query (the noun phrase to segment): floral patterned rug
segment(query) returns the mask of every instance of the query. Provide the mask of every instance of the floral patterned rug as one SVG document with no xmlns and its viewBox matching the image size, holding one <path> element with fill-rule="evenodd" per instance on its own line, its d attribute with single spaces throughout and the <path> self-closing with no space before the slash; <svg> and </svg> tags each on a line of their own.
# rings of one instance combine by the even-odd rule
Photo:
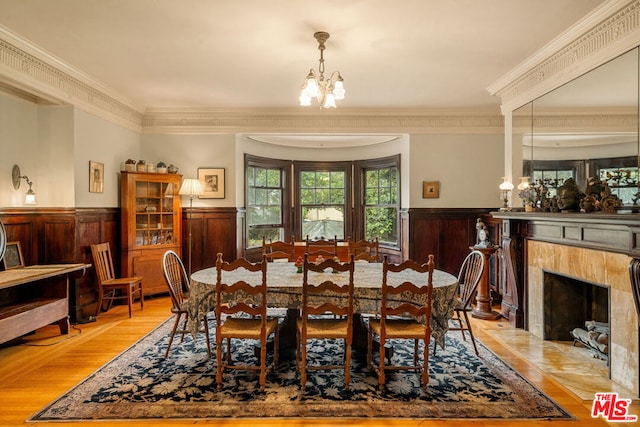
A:
<svg viewBox="0 0 640 427">
<path fill-rule="evenodd" d="M 33 416 L 28 421 L 167 419 L 175 418 L 190 419 L 290 417 L 378 418 L 503 419 L 573 419 L 571 415 L 523 378 L 479 342 L 480 357 L 476 357 L 468 341 L 460 341 L 458 332 L 447 334 L 445 351 L 439 347 L 436 356 L 431 355 L 429 367 L 430 382 L 427 392 L 420 387 L 420 377 L 414 373 L 398 371 L 388 374 L 385 392 L 378 392 L 377 377 L 366 368 L 366 354 L 353 352 L 351 391 L 343 390 L 343 371 L 311 371 L 308 375 L 306 392 L 301 393 L 294 360 L 282 360 L 278 372 L 268 376 L 265 392 L 259 391 L 256 373 L 238 371 L 225 374 L 225 384 L 222 392 L 218 392 L 215 383 L 215 357 L 207 359 L 206 344 L 201 333 L 195 343 L 189 335 L 182 344 L 174 343 L 168 358 L 163 359 L 173 319 L 169 319 L 132 346 L 52 403 Z M 342 342 L 312 342 L 309 347 L 309 362 L 314 363 L 342 356 Z M 252 344 L 239 344 L 233 348 L 233 355 L 244 360 L 255 357 Z M 412 347 L 397 341 L 394 346 L 394 361 L 411 357 Z M 210 323 L 211 333 L 215 333 L 214 321 Z"/>
</svg>

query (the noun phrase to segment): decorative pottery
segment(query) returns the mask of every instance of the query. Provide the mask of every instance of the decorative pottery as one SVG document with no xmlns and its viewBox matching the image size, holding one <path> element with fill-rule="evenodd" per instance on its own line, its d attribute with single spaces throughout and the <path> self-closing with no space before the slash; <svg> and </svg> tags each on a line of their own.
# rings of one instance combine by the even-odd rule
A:
<svg viewBox="0 0 640 427">
<path fill-rule="evenodd" d="M 145 172 L 147 171 L 146 164 L 144 160 L 139 160 L 136 166 L 136 171 L 139 172 Z"/>
</svg>

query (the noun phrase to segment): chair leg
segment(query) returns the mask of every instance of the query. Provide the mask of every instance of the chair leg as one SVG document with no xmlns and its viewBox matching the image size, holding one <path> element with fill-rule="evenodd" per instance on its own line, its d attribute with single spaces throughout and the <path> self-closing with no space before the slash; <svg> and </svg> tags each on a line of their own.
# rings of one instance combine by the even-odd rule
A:
<svg viewBox="0 0 640 427">
<path fill-rule="evenodd" d="M 474 349 L 476 355 L 479 355 L 474 337 L 469 319 L 466 310 L 464 313 L 466 327 L 469 332 L 470 336 Z M 462 332 L 464 337 L 464 329 Z"/>
<path fill-rule="evenodd" d="M 301 356 L 300 365 L 301 385 L 301 389 L 304 393 L 306 386 L 306 370 L 307 354 L 306 344 L 307 344 L 305 339 L 301 339 Z"/>
<path fill-rule="evenodd" d="M 378 371 L 379 386 L 381 391 L 383 390 L 385 382 L 385 366 L 384 361 L 385 363 L 384 345 L 384 341 L 380 336 L 379 351 L 379 373 Z"/>
<path fill-rule="evenodd" d="M 261 341 L 260 356 L 260 371 L 259 382 L 260 390 L 262 393 L 265 389 L 266 379 L 266 368 L 267 346 L 266 337 L 262 343 Z"/>
<path fill-rule="evenodd" d="M 181 315 L 181 313 L 178 313 L 171 332 L 170 337 L 164 357 L 165 359 L 168 357 L 169 351 L 171 346 L 178 326 L 180 321 Z"/>
<path fill-rule="evenodd" d="M 346 339 L 345 342 L 345 374 L 344 372 L 345 380 L 345 390 L 349 390 L 350 383 L 351 379 L 350 373 L 351 357 L 351 342 L 346 342 Z"/>
<path fill-rule="evenodd" d="M 424 360 L 423 361 L 423 367 L 422 378 L 423 388 L 426 389 L 428 385 L 429 379 L 428 369 L 429 361 L 428 356 L 429 358 L 429 343 L 425 339 L 425 343 L 423 353 Z"/>
<path fill-rule="evenodd" d="M 216 346 L 217 368 L 216 379 L 218 391 L 222 390 L 223 369 L 222 348 L 222 339 L 217 334 L 216 341 Z"/>
<path fill-rule="evenodd" d="M 127 300 L 129 315 L 130 319 L 132 317 L 132 313 L 133 295 L 133 290 L 131 286 L 130 285 L 127 289 Z"/>
<path fill-rule="evenodd" d="M 203 319 L 204 325 L 204 331 L 206 339 L 207 347 L 208 358 L 210 359 L 211 357 L 211 346 L 210 342 L 209 329 L 206 314 Z M 186 319 L 185 317 L 185 321 L 186 323 Z"/>
<path fill-rule="evenodd" d="M 140 301 L 140 307 L 142 311 L 144 307 L 144 297 L 142 285 L 142 282 L 140 282 L 138 286 L 138 289 Z"/>
</svg>

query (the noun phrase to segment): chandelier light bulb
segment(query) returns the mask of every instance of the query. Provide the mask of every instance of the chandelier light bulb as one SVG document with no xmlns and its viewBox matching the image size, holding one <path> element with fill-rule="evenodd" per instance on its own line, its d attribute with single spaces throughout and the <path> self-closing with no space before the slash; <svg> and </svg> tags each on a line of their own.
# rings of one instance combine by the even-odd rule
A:
<svg viewBox="0 0 640 427">
<path fill-rule="evenodd" d="M 342 77 L 338 71 L 333 72 L 329 78 L 325 81 L 324 72 L 324 60 L 323 53 L 325 49 L 325 41 L 329 38 L 329 34 L 325 32 L 316 32 L 314 36 L 318 42 L 320 53 L 319 66 L 317 76 L 313 69 L 310 70 L 303 83 L 299 100 L 301 106 L 310 106 L 312 98 L 315 98 L 322 108 L 336 108 L 336 100 L 344 99 L 345 95 L 345 91 Z"/>
</svg>

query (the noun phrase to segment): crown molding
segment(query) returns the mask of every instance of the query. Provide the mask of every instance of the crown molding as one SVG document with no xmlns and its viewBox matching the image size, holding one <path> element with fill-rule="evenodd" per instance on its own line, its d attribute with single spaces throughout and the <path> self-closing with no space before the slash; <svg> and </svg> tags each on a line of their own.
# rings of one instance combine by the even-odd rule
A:
<svg viewBox="0 0 640 427">
<path fill-rule="evenodd" d="M 0 91 L 40 104 L 71 105 L 114 123 L 141 133 L 194 133 L 315 132 L 319 133 L 334 132 L 375 132 L 491 134 L 503 133 L 503 119 L 498 110 L 485 111 L 451 110 L 426 111 L 422 109 L 370 110 L 360 109 L 314 110 L 297 108 L 283 109 L 148 109 L 147 111 L 81 71 L 72 67 L 0 25 Z"/>
<path fill-rule="evenodd" d="M 508 113 L 631 49 L 640 45 L 640 0 L 611 0 L 603 4 L 486 89 L 492 94 L 501 97 L 503 114 Z"/>
<path fill-rule="evenodd" d="M 512 126 L 513 132 L 526 134 L 533 133 L 534 128 L 536 134 L 551 133 L 569 133 L 573 134 L 588 133 L 613 134 L 633 132 L 637 134 L 638 126 L 638 114 L 636 108 L 584 109 L 570 110 L 551 110 L 545 111 L 537 110 L 532 124 L 531 115 L 514 115 L 512 119 Z M 612 129 L 617 130 L 612 133 Z"/>
<path fill-rule="evenodd" d="M 404 109 L 399 110 L 367 109 L 349 109 L 323 110 L 311 111 L 292 108 L 283 109 L 150 109 L 145 112 L 142 124 L 143 133 L 266 133 L 275 132 L 286 133 L 290 132 L 319 133 L 335 132 L 342 133 L 387 133 L 391 132 L 437 134 L 443 133 L 464 134 L 503 134 L 504 124 L 503 117 L 495 110 L 444 110 Z"/>
<path fill-rule="evenodd" d="M 7 87 L 14 87 L 18 93 L 30 93 L 38 99 L 50 104 L 61 105 L 73 105 L 81 109 L 136 131 L 141 132 L 142 109 L 133 105 L 133 103 L 84 73 L 68 65 L 4 27 L 0 25 L 0 81 Z"/>
</svg>

